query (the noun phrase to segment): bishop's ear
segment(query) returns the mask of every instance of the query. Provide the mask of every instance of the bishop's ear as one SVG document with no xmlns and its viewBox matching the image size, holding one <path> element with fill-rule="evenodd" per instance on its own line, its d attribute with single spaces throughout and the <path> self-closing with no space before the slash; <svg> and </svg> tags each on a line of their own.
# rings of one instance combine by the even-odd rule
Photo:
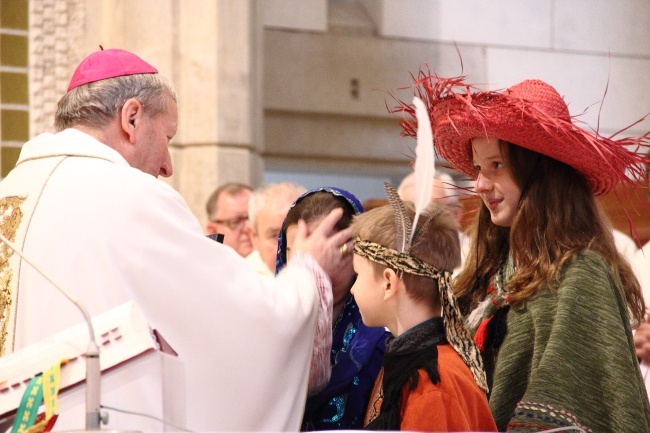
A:
<svg viewBox="0 0 650 433">
<path fill-rule="evenodd" d="M 120 114 L 120 124 L 130 143 L 135 143 L 135 138 L 136 128 L 138 127 L 143 115 L 143 106 L 137 99 L 131 98 L 125 102 L 125 103 L 122 107 Z"/>
</svg>

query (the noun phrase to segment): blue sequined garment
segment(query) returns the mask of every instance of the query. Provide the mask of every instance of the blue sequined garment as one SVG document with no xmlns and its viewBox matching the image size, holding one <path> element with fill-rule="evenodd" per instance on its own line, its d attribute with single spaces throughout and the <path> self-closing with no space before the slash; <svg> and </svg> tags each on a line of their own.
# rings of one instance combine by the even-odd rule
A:
<svg viewBox="0 0 650 433">
<path fill-rule="evenodd" d="M 307 399 L 301 430 L 305 431 L 318 430 L 351 429 L 362 429 L 369 398 L 376 378 L 380 370 L 385 350 L 385 340 L 390 334 L 383 328 L 370 328 L 363 325 L 360 313 L 352 295 L 348 295 L 341 313 L 334 324 L 331 359 L 332 370 L 330 380 L 326 388 L 319 393 Z M 363 212 L 362 205 L 354 195 L 342 189 L 330 187 L 322 187 L 307 192 L 297 199 L 293 206 L 305 197 L 320 191 L 328 192 L 336 196 L 344 197 L 353 209 L 355 214 Z M 278 242 L 278 250 L 276 266 L 276 273 L 286 265 L 286 229 L 283 225 Z"/>
<path fill-rule="evenodd" d="M 342 312 L 334 326 L 331 360 L 333 368 L 331 378 L 326 388 L 318 394 L 307 399 L 301 430 L 362 429 L 368 402 L 374 383 L 380 369 L 385 349 L 385 341 L 389 334 L 384 328 L 370 328 L 363 325 L 358 307 L 352 296 L 349 296 Z"/>
</svg>

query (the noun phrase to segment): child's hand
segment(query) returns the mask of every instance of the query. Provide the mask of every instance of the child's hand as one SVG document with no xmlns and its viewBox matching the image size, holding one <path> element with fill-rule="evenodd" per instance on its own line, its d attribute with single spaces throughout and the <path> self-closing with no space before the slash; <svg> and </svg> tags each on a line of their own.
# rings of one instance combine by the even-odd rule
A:
<svg viewBox="0 0 650 433">
<path fill-rule="evenodd" d="M 292 250 L 294 252 L 300 252 L 309 254 L 314 258 L 330 277 L 340 265 L 341 261 L 349 259 L 351 251 L 351 242 L 349 242 L 351 235 L 351 229 L 347 228 L 339 232 L 334 232 L 333 228 L 341 217 L 343 212 L 342 208 L 336 208 L 326 217 L 321 222 L 311 233 L 308 233 L 308 228 L 304 221 L 299 221 L 297 231 Z"/>
</svg>

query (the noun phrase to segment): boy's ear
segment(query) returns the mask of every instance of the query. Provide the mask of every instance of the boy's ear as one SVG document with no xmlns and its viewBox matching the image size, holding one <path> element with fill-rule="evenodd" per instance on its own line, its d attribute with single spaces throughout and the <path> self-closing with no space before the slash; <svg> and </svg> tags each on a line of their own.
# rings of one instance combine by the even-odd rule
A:
<svg viewBox="0 0 650 433">
<path fill-rule="evenodd" d="M 393 298 L 396 294 L 399 288 L 400 281 L 398 276 L 394 270 L 386 267 L 382 273 L 382 278 L 384 293 L 384 301 Z"/>
</svg>

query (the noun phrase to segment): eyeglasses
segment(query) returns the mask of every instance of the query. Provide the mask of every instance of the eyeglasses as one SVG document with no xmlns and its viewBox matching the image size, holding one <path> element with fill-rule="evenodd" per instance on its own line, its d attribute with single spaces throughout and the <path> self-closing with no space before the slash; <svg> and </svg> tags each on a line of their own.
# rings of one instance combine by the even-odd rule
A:
<svg viewBox="0 0 650 433">
<path fill-rule="evenodd" d="M 221 220 L 217 219 L 211 220 L 211 222 L 218 224 L 226 225 L 232 231 L 240 229 L 248 220 L 248 216 L 242 216 L 229 219 L 225 219 Z"/>
</svg>

